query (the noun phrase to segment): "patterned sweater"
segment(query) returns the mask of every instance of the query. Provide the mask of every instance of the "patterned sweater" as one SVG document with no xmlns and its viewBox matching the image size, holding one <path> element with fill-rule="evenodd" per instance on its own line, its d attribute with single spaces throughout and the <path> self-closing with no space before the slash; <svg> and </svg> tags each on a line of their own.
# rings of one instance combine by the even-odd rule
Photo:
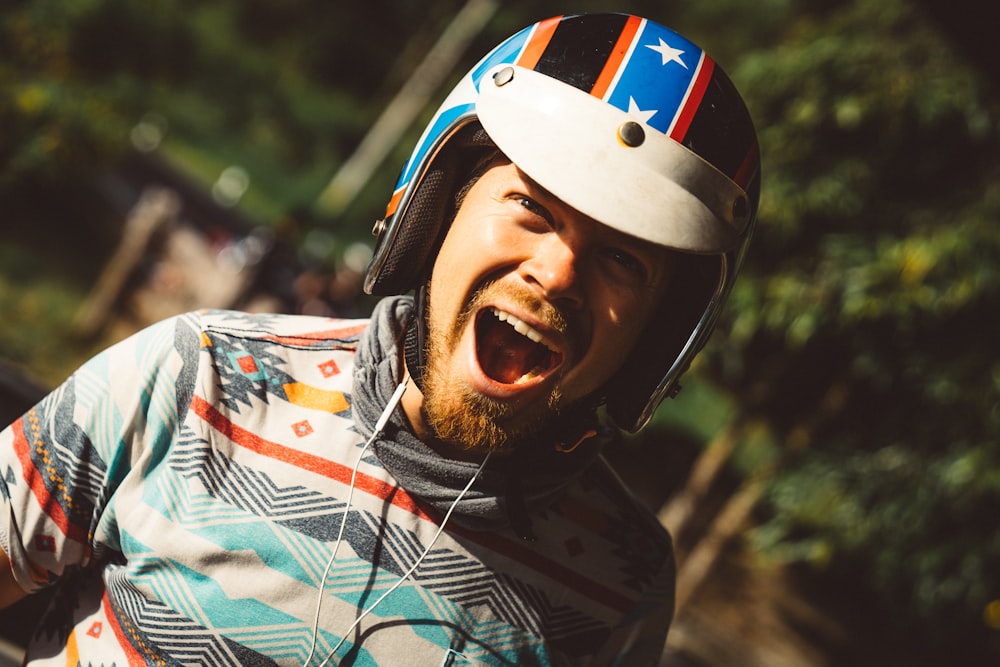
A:
<svg viewBox="0 0 1000 667">
<path fill-rule="evenodd" d="M 205 311 L 163 321 L 101 353 L 0 435 L 0 545 L 9 556 L 17 582 L 29 592 L 57 583 L 60 589 L 28 648 L 29 665 L 303 665 L 312 652 L 311 665 L 656 665 L 672 614 L 674 569 L 668 535 L 598 457 L 545 507 L 530 510 L 534 541 L 525 541 L 507 527 L 481 531 L 452 521 L 435 540 L 443 513 L 398 483 L 365 442 L 354 419 L 353 367 L 369 322 Z M 431 541 L 434 545 L 410 577 L 403 576 Z M 355 624 L 382 594 L 398 583 L 398 587 Z M 336 539 L 346 510 L 343 539 Z"/>
</svg>

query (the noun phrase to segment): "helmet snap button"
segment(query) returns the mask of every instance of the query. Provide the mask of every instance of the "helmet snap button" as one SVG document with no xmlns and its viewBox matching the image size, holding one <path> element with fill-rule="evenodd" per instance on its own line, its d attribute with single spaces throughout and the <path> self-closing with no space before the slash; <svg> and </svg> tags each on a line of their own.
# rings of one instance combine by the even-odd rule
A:
<svg viewBox="0 0 1000 667">
<path fill-rule="evenodd" d="M 377 237 L 381 235 L 384 231 L 387 225 L 385 219 L 376 220 L 371 231 L 372 235 Z"/>
<path fill-rule="evenodd" d="M 642 144 L 645 138 L 645 133 L 641 125 L 634 121 L 627 121 L 618 128 L 618 134 L 621 141 L 627 146 L 632 147 L 636 147 Z"/>
<path fill-rule="evenodd" d="M 496 86 L 500 87 L 505 85 L 513 79 L 514 75 L 514 69 L 511 67 L 505 67 L 498 71 L 494 76 L 494 82 Z"/>
</svg>

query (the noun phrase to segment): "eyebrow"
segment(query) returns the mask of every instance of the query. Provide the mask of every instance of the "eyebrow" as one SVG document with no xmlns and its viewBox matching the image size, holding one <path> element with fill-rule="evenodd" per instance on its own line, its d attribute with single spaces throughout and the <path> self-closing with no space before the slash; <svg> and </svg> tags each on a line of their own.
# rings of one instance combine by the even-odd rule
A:
<svg viewBox="0 0 1000 667">
<path fill-rule="evenodd" d="M 567 203 L 540 184 L 522 169 L 514 163 L 512 162 L 521 178 L 526 181 L 531 188 L 537 190 L 545 197 L 556 201 L 565 206 L 572 208 Z"/>
</svg>

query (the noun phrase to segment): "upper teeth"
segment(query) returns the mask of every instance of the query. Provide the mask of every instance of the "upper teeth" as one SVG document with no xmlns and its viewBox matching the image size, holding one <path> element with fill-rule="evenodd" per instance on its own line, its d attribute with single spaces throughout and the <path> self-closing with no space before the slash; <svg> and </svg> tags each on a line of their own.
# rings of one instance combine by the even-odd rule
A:
<svg viewBox="0 0 1000 667">
<path fill-rule="evenodd" d="M 536 330 L 529 325 L 512 314 L 494 307 L 491 309 L 493 313 L 499 320 L 507 322 L 511 326 L 519 333 L 527 337 L 534 342 L 543 344 L 551 350 L 555 351 L 553 347 L 544 338 L 541 333 Z"/>
</svg>

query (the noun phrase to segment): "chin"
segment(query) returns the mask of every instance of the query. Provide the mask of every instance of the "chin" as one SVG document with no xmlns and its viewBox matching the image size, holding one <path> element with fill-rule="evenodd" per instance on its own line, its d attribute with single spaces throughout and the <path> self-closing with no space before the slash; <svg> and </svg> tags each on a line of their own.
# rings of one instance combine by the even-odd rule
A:
<svg viewBox="0 0 1000 667">
<path fill-rule="evenodd" d="M 424 383 L 424 411 L 427 422 L 439 440 L 455 448 L 469 452 L 492 452 L 499 453 L 512 450 L 518 442 L 535 436 L 544 430 L 559 413 L 560 394 L 555 390 L 548 396 L 515 409 L 509 402 L 494 399 L 466 387 L 456 387 L 448 382 L 440 383 L 441 378 L 429 368 Z"/>
</svg>

